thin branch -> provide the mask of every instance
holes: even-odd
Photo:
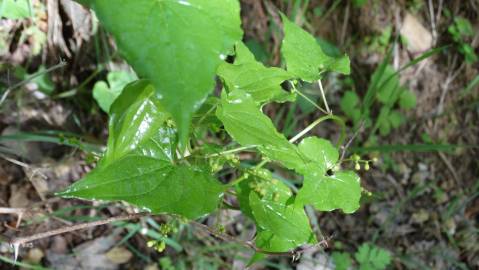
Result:
[[[16,249],[15,253],[18,254],[18,247],[37,240],[61,234],[108,224],[115,222],[136,219],[151,215],[150,213],[142,212],[144,213],[139,213],[119,216],[97,221],[78,224],[77,225],[67,226],[45,232],[34,234],[29,236],[12,238],[9,242]],[[224,241],[237,243],[246,248],[252,249],[256,252],[276,256],[284,256],[298,258],[303,253],[310,250],[318,248],[327,248],[329,238],[325,239],[314,245],[308,245],[310,244],[303,245],[295,249],[283,252],[273,252],[264,250],[258,247],[251,241],[241,241],[230,235],[221,233],[210,227],[201,223],[194,221],[190,221],[191,224],[207,232],[211,235]],[[22,208],[0,208],[3,213],[8,214],[8,213],[15,214],[24,213]]]
[[[71,226],[67,226],[49,231],[35,234],[29,236],[13,238],[10,242],[11,245],[16,246],[20,246],[33,241],[65,233],[75,231],[107,224],[114,222],[130,220],[140,218],[149,215],[149,213],[139,213],[135,214],[132,214],[114,217],[109,218],[102,220],[91,222],[83,223]]]

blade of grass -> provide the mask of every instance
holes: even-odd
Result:
[[[45,142],[59,144],[82,149],[88,152],[102,153],[104,146],[92,143],[82,142],[82,139],[78,135],[66,132],[56,131],[48,131],[44,132],[38,132],[34,133],[28,132],[19,132],[14,134],[8,135],[4,135],[0,136],[0,141],[13,141],[36,142]]]

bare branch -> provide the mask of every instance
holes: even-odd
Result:
[[[145,216],[150,213],[138,213],[136,214],[132,214],[114,217],[109,218],[102,220],[97,221],[78,224],[77,225],[67,226],[53,230],[45,232],[35,234],[30,236],[13,238],[9,243],[14,246],[18,246],[37,240],[57,235],[65,233],[97,226],[108,224],[113,222],[130,220],[140,218]]]

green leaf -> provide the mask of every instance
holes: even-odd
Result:
[[[15,19],[22,19],[30,17],[31,11],[31,7],[29,3],[29,0],[1,0],[0,3],[0,18]]]
[[[303,205],[294,202],[294,198],[290,189],[278,180],[274,180],[269,182],[263,182],[261,194],[254,192],[250,193],[250,205],[252,212],[257,224],[261,229],[272,233],[279,238],[289,241],[292,245],[297,246],[310,242],[315,238],[310,227],[309,220],[303,208]]]
[[[329,56],[324,53],[321,47],[313,36],[292,22],[282,13],[282,17],[284,28],[284,35],[285,35],[282,46],[282,53],[287,65],[287,70],[302,80],[310,82],[317,80],[321,78],[321,73],[325,71],[332,71],[346,74],[350,74],[350,62],[348,57],[344,56],[340,58],[334,58]]]
[[[310,160],[314,162],[316,166],[320,168],[324,172],[328,169],[330,169],[335,166],[336,163],[339,159],[339,154],[336,148],[332,145],[330,141],[321,138],[313,137],[309,137],[302,140],[298,147],[300,152]]]
[[[347,270],[352,264],[352,260],[350,255],[348,254],[350,253],[342,252],[333,252],[332,255],[333,260],[336,267],[335,269],[338,270]]]
[[[399,76],[395,75],[395,71],[392,66],[387,66],[383,73],[378,72],[381,70],[376,70],[372,77],[372,81],[378,80],[379,89],[377,93],[377,98],[381,103],[386,104],[394,104],[399,97],[400,92],[396,90],[400,85],[399,80]],[[376,77],[381,76],[378,78]]]
[[[353,113],[353,109],[359,104],[359,100],[360,100],[357,94],[353,91],[346,91],[341,99],[340,104],[341,109],[348,115]]]
[[[341,208],[344,213],[354,213],[359,207],[359,202],[361,195],[360,178],[353,171],[338,172],[331,176],[321,174],[317,171],[305,175],[303,185],[298,194],[298,200],[306,204],[310,204],[320,211],[330,211]]]
[[[176,131],[165,123],[170,116],[165,111],[157,98],[154,86],[145,80],[140,80],[132,83],[125,87],[122,93],[113,104],[110,111],[109,134],[107,149],[104,157],[101,161],[101,165],[106,165],[121,158],[126,155],[133,153],[149,156],[167,161],[173,160],[176,137]]]
[[[223,123],[228,133],[239,143],[244,146],[257,146],[260,152],[272,160],[279,162],[287,167],[305,176],[304,187],[298,192],[302,202],[314,205],[318,210],[329,211],[342,208],[345,213],[353,213],[359,206],[359,200],[361,192],[358,176],[352,172],[338,173],[333,176],[327,176],[325,172],[338,162],[339,155],[337,150],[327,140],[316,138],[305,138],[299,147],[287,141],[283,135],[277,132],[271,120],[261,112],[251,96],[240,90],[236,90],[228,95],[224,91],[221,104],[217,111],[217,116]]]
[[[107,82],[103,81],[99,81],[94,85],[93,92],[93,96],[98,103],[100,107],[104,112],[109,113],[110,107],[114,100],[119,96],[126,85],[135,79],[134,75],[128,72],[122,71],[113,71],[107,74]]]
[[[304,166],[304,159],[297,149],[297,147],[289,142],[284,136],[277,131],[270,118],[263,114],[251,95],[239,89],[227,94],[223,91],[221,104],[218,108],[217,113],[218,118],[222,121],[226,130],[233,138],[236,141],[243,146],[255,146],[265,155],[271,159],[279,162],[290,169],[294,169]]]
[[[262,178],[252,176],[243,182],[240,196],[244,199],[240,201],[242,209],[249,209],[257,227],[256,245],[264,251],[278,252],[287,251],[304,244],[317,242],[311,229],[308,218],[303,208],[302,204],[296,202],[290,189],[284,184],[276,179]],[[266,174],[271,173],[266,170]]]
[[[130,154],[105,166],[98,167],[81,180],[75,183],[59,195],[63,197],[113,201],[122,200],[154,213],[174,213],[190,218],[197,218],[215,210],[224,189],[208,172],[191,166],[174,165],[165,160],[138,154]]]
[[[386,106],[382,106],[380,112],[376,120],[381,135],[384,136],[388,136],[391,131],[391,123],[389,117],[390,113],[390,109]]]
[[[359,202],[361,195],[360,178],[352,171],[339,172],[329,175],[327,170],[332,168],[337,162],[339,158],[339,154],[337,150],[330,142],[323,139],[315,138],[306,138],[301,143],[299,147],[302,154],[303,154],[316,163],[311,163],[305,168],[303,186],[299,191],[297,200],[305,204],[310,204],[320,211],[331,211],[337,209],[341,209],[346,213],[354,213],[359,207]]]
[[[355,254],[355,258],[360,265],[360,270],[380,270],[385,269],[389,265],[391,261],[391,257],[390,253],[386,250],[380,248],[369,244],[363,244],[358,250]]]
[[[388,120],[390,123],[392,128],[397,128],[403,124],[405,120],[401,113],[398,111],[394,110],[390,112],[388,116]]]
[[[295,96],[285,91],[281,88],[281,84],[285,81],[295,77],[282,69],[274,67],[267,68],[262,64],[254,59],[254,56],[244,44],[240,42],[236,46],[236,59],[234,64],[223,63],[218,69],[218,75],[222,77],[228,89],[232,91],[236,89],[240,89],[250,94],[257,103],[276,101],[281,102],[294,100]]]
[[[340,101],[340,105],[341,109],[352,121],[355,125],[359,123],[361,116],[361,111],[359,107],[360,99],[358,95],[353,91],[346,91]]]
[[[161,1],[153,0],[121,0],[113,4],[109,1],[98,0],[82,1],[91,7],[107,30],[113,34],[120,52],[134,69],[139,76],[151,80],[165,109],[170,113],[177,124],[181,145],[185,146],[188,137],[192,116],[213,89],[215,84],[214,78],[216,71],[222,60],[232,49],[234,44],[242,38],[242,31],[240,27],[239,4],[237,0],[165,0]]]
[[[156,96],[155,88],[148,81],[140,80],[128,85],[112,105],[111,110],[109,129],[110,134],[106,153],[95,169],[81,180],[75,183],[59,195],[66,197],[71,197],[95,200],[122,200],[157,213],[167,212],[182,215],[189,218],[195,218],[211,212],[216,209],[224,187],[215,179],[211,176],[209,170],[195,166],[177,165],[173,164],[176,138],[176,130],[168,124],[169,114],[165,112]]]
[[[416,106],[416,97],[414,93],[412,91],[408,90],[403,90],[405,91],[402,91],[400,96],[399,99],[399,104],[401,108],[406,110],[415,108]]]

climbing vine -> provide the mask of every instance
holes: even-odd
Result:
[[[298,81],[318,82],[322,91],[321,79],[326,72],[350,73],[349,57],[333,58],[324,53],[314,37],[282,15],[284,35],[281,52],[287,68],[267,67],[260,63],[243,43],[238,0],[125,0],[118,1],[84,0],[79,2],[94,10],[101,23],[115,38],[120,53],[134,69],[140,79],[127,85],[107,108],[109,115],[109,135],[107,148],[94,170],[58,195],[65,197],[95,200],[124,201],[154,214],[165,213],[195,219],[214,212],[225,205],[225,198],[235,198],[243,214],[254,221],[257,231],[254,242],[258,252],[253,259],[259,259],[267,253],[289,251],[303,245],[319,243],[304,207],[309,205],[320,211],[341,210],[345,213],[353,213],[358,209],[361,195],[360,179],[354,171],[341,170],[341,159],[338,147],[344,143],[344,133],[335,145],[325,138],[306,137],[309,131],[324,121],[332,120],[344,126],[340,118],[332,114],[323,95],[326,114],[289,140],[277,130],[270,118],[261,111],[267,103],[293,102],[300,93],[297,88]],[[302,176],[303,181],[299,188],[288,186],[264,166],[271,162]],[[240,152],[254,152],[262,159],[252,166],[245,166],[240,157]],[[227,169],[235,177],[225,182],[219,180],[218,173]],[[214,95],[215,76],[219,77],[223,87],[219,96]],[[221,135],[221,140],[206,140],[207,134],[229,134],[230,139]],[[286,82],[290,85],[291,91],[285,91],[281,85]],[[234,61],[226,62],[227,56],[234,56]]]

